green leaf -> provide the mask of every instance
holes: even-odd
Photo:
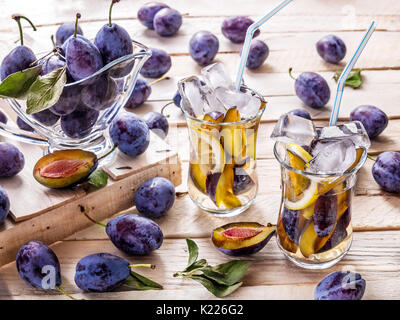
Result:
[[[49,108],[55,104],[56,104],[60,97],[64,88],[66,81],[66,67],[62,67],[54,70],[46,75],[38,77],[33,83],[30,88],[28,93],[27,100],[27,114],[33,114]]]
[[[197,260],[198,256],[198,247],[196,243],[192,240],[188,238],[186,239],[189,255],[187,268],[185,270],[187,269]]]
[[[130,277],[129,277],[125,280],[124,284],[134,287],[139,290],[147,290],[162,289],[163,287],[159,284],[135,272],[131,271]]]
[[[201,275],[194,275],[193,274],[192,279],[200,283],[210,292],[215,296],[219,298],[222,298],[227,296],[237,290],[242,284],[242,282],[239,282],[232,285],[226,285],[220,284]]]
[[[0,98],[8,98],[25,99],[28,91],[31,86],[40,74],[41,69],[41,65],[39,65],[34,67],[18,72],[12,74],[7,77],[0,85]]]
[[[208,264],[206,260],[205,259],[201,259],[197,261],[196,261],[184,270],[183,272],[191,272],[195,270],[201,269],[207,266]]]
[[[240,281],[243,277],[252,263],[252,261],[246,260],[233,260],[226,263],[220,264],[215,267],[209,267],[202,269],[203,275],[221,284],[228,285],[232,285]]]
[[[345,82],[345,85],[352,87],[353,89],[357,89],[360,88],[363,82],[361,74],[361,69],[357,70],[355,70],[351,72]],[[336,72],[333,78],[334,78],[336,82],[338,81],[343,70],[340,70]]]
[[[106,186],[108,181],[108,175],[101,169],[97,169],[99,170],[96,170],[89,176],[88,181],[89,184],[97,188],[101,188]]]

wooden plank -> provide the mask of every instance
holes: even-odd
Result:
[[[184,239],[166,239],[160,249],[148,256],[131,258],[127,257],[115,248],[110,241],[66,241],[56,244],[52,247],[60,260],[63,276],[63,287],[69,292],[86,299],[165,299],[169,298],[176,299],[180,297],[184,299],[213,299],[211,295],[199,285],[191,281],[172,277],[173,273],[184,268],[187,262],[186,244]],[[396,251],[400,238],[400,231],[387,231],[385,232],[356,232],[351,250],[345,259],[329,270],[315,271],[301,269],[286,261],[283,255],[279,250],[274,239],[259,253],[250,257],[255,262],[244,279],[244,286],[228,298],[235,299],[261,299],[265,298],[306,299],[313,299],[313,291],[318,282],[328,273],[339,270],[351,270],[360,273],[367,282],[367,288],[364,299],[386,299],[393,298],[400,299],[400,283],[397,279],[397,275],[400,270],[396,258],[392,253]],[[159,282],[164,286],[165,290],[145,292],[115,290],[111,293],[97,294],[86,293],[81,295],[73,280],[76,262],[83,257],[101,251],[123,256],[136,263],[152,263],[157,265],[156,270],[139,270],[145,275]],[[28,287],[18,276],[14,262],[0,269],[0,298],[23,298],[35,296],[37,298],[61,298],[61,296],[50,296],[44,292]],[[195,239],[199,246],[200,256],[206,258],[210,264],[222,263],[231,259],[215,249],[211,244],[209,239]],[[173,263],[170,256],[174,256]],[[253,293],[249,295],[251,289]]]
[[[379,28],[390,29],[389,22],[397,25],[393,16],[400,15],[396,0],[389,0],[378,2],[371,0],[363,0],[329,3],[329,11],[326,7],[326,4],[317,0],[304,0],[300,2],[292,3],[268,23],[268,28],[282,30],[282,25],[286,16],[296,18],[288,21],[299,29],[308,27],[312,30],[322,30],[326,28],[330,30],[352,30],[367,26],[372,19],[377,19]],[[77,10],[83,14],[82,20],[88,19],[95,20],[106,18],[109,0],[99,0],[95,2],[72,0],[67,3],[60,3],[55,6],[51,0],[40,0],[40,6],[29,1],[23,3],[3,0],[0,3],[4,9],[3,17],[8,18],[12,13],[19,12],[28,13],[32,20],[40,25],[58,23],[72,20]],[[164,2],[183,13],[189,13],[189,17],[219,17],[237,15],[240,7],[240,14],[259,17],[262,12],[266,12],[278,4],[280,0],[269,1],[260,5],[259,0],[248,0],[244,6],[242,0],[221,0],[217,2],[212,0],[204,0],[188,4],[186,0],[165,0]],[[139,7],[149,1],[145,0],[125,1],[114,9],[113,13],[114,19],[128,18],[132,19],[136,18],[136,14]],[[3,24],[2,30],[11,30],[13,26]],[[323,21],[320,25],[314,22],[319,18]],[[44,19],[43,10],[46,9],[46,18]]]
[[[298,108],[304,108],[312,114],[313,119],[324,120],[329,119],[334,100],[336,89],[336,82],[332,79],[334,72],[321,72],[320,74],[325,78],[329,85],[331,92],[331,97],[326,107],[319,109],[315,109],[305,106],[303,102],[295,95],[294,86],[294,82],[286,71],[283,73],[265,73],[251,72],[247,71],[245,78],[247,85],[257,91],[264,96],[268,103],[267,108],[263,116],[263,121],[273,121],[278,119],[280,115],[293,109]],[[382,71],[366,70],[362,72],[364,82],[361,88],[356,90],[348,87],[345,88],[339,116],[341,120],[348,119],[351,111],[359,105],[368,104],[377,106],[386,112],[389,118],[399,118],[400,116],[397,106],[392,102],[400,100],[400,92],[396,89],[400,84],[400,78],[397,70],[388,70]],[[175,75],[175,70],[170,80],[162,81],[154,86],[148,102],[133,110],[137,115],[142,115],[150,111],[155,111],[160,112],[163,107],[171,100],[177,89],[177,82],[187,76],[191,75],[190,71],[180,75]],[[169,115],[169,122],[183,125],[186,121],[180,110],[173,105],[169,105],[165,110],[164,114]],[[181,63],[186,65],[189,70],[194,62],[188,57],[179,57]],[[236,64],[227,64],[229,72],[233,76],[236,70]],[[226,63],[226,58],[220,60]],[[197,74],[201,71],[197,69]]]

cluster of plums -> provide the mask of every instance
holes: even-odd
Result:
[[[136,214],[124,214],[109,220],[105,227],[106,233],[113,244],[124,253],[129,256],[144,256],[159,248],[163,242],[163,234],[159,225],[147,217],[158,218],[165,215],[173,205],[175,197],[175,190],[172,182],[165,178],[157,177],[148,180],[141,185],[135,194],[135,202],[137,210],[145,216],[140,216]],[[83,258],[76,264],[75,284],[84,291],[103,292],[110,291],[123,284],[130,274],[131,265],[126,259],[107,253],[96,253]],[[46,274],[42,269],[46,266],[53,266],[55,271],[56,286],[61,286],[61,273],[60,264],[54,252],[46,245],[38,241],[31,241],[21,247],[17,254],[16,263],[18,273],[24,281],[35,288],[44,289],[55,289],[53,288],[43,288],[43,280]],[[3,191],[0,187],[0,201],[3,201]]]

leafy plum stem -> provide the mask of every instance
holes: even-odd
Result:
[[[375,162],[376,160],[377,159],[373,157],[369,154],[367,154],[367,158]]]
[[[13,19],[17,22],[19,29],[20,39],[21,45],[24,45],[23,34],[21,22],[20,20],[21,18],[24,19],[29,22],[35,32],[37,30],[35,26],[32,22],[31,20],[24,16],[16,14],[14,14],[13,16],[12,14],[12,19]]]

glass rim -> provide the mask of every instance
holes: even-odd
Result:
[[[141,49],[144,50],[139,52],[126,55],[112,61],[105,65],[94,73],[80,80],[65,84],[64,87],[68,87],[81,84],[82,83],[101,74],[106,71],[118,64],[125,61],[135,58],[143,56],[149,56],[149,58],[152,54],[150,48],[141,43],[134,40],[132,40],[132,43]],[[120,77],[123,78],[125,77]]]
[[[261,117],[264,112],[266,108],[266,105],[261,109],[253,116],[249,118],[234,122],[221,122],[219,123],[208,121],[201,119],[195,117],[191,115],[183,108],[182,107],[182,102],[181,102],[179,107],[183,113],[184,113],[185,117],[202,124],[205,124],[213,126],[227,126],[245,124]],[[252,93],[260,99],[261,103],[263,103],[267,104],[267,102],[263,96],[256,91],[252,89],[245,85],[241,85],[241,89],[243,88]],[[180,80],[184,82],[185,79]]]
[[[277,141],[274,145],[273,149],[275,158],[277,159],[280,164],[280,165],[289,170],[302,175],[317,178],[336,178],[350,175],[359,171],[364,164],[367,158],[368,152],[367,154],[367,149],[364,147],[359,147],[364,150],[359,161],[355,167],[342,173],[330,173],[332,174],[323,173],[325,174],[319,173],[308,172],[294,168],[287,163],[281,158],[277,149],[277,146],[286,143]],[[318,128],[316,129],[320,128],[322,127],[316,127]]]

